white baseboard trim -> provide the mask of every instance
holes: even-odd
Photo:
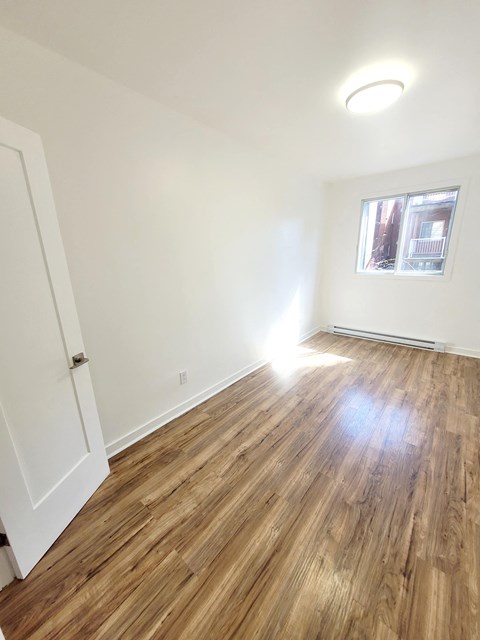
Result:
[[[445,347],[445,352],[448,353],[465,356],[467,357],[480,358],[480,351],[468,348],[458,347],[454,345],[447,343]],[[322,326],[317,329],[317,331],[329,332],[328,330],[328,326]]]
[[[197,406],[203,402],[252,372],[266,364],[266,361],[261,360],[240,370],[216,384],[197,394],[187,400],[167,411],[151,421],[133,430],[116,440],[106,446],[107,457],[109,458],[115,455],[174,419],[179,417]]]
[[[318,333],[325,330],[321,327],[315,327],[315,328],[303,334],[302,335],[299,340],[298,344],[300,344],[312,337]]]
[[[149,422],[134,429],[120,438],[106,445],[107,458],[110,458],[147,436],[168,423],[174,419],[179,417],[231,385],[267,364],[267,360],[258,360],[258,361],[243,368],[212,386],[208,388],[162,414]],[[308,339],[320,331],[320,328],[315,328],[301,336],[300,343]]]
[[[480,351],[467,348],[458,347],[451,345],[447,345],[445,351],[448,353],[459,355],[476,358],[480,358]]]

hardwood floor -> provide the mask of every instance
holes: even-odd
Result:
[[[302,345],[297,357],[261,369],[113,459],[111,475],[25,582],[16,582],[0,593],[0,624],[7,639],[210,640],[298,639],[457,640],[480,638],[480,360],[320,334]]]

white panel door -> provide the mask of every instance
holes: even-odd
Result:
[[[77,513],[108,474],[108,465],[87,362],[73,369],[72,357],[84,350],[41,141],[37,134],[0,117],[0,517],[10,545],[7,550],[18,577],[25,577]]]

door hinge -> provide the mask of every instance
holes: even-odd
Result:
[[[7,535],[4,533],[0,533],[0,547],[10,546],[10,544]]]
[[[75,369],[88,362],[89,362],[89,358],[85,357],[84,353],[80,352],[72,357],[73,366],[70,367],[70,369]]]

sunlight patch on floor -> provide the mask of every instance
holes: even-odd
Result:
[[[306,368],[325,368],[347,363],[352,361],[351,359],[331,353],[319,353],[313,350],[301,346],[297,346],[289,349],[277,355],[271,362],[272,367],[275,372],[284,375]]]

